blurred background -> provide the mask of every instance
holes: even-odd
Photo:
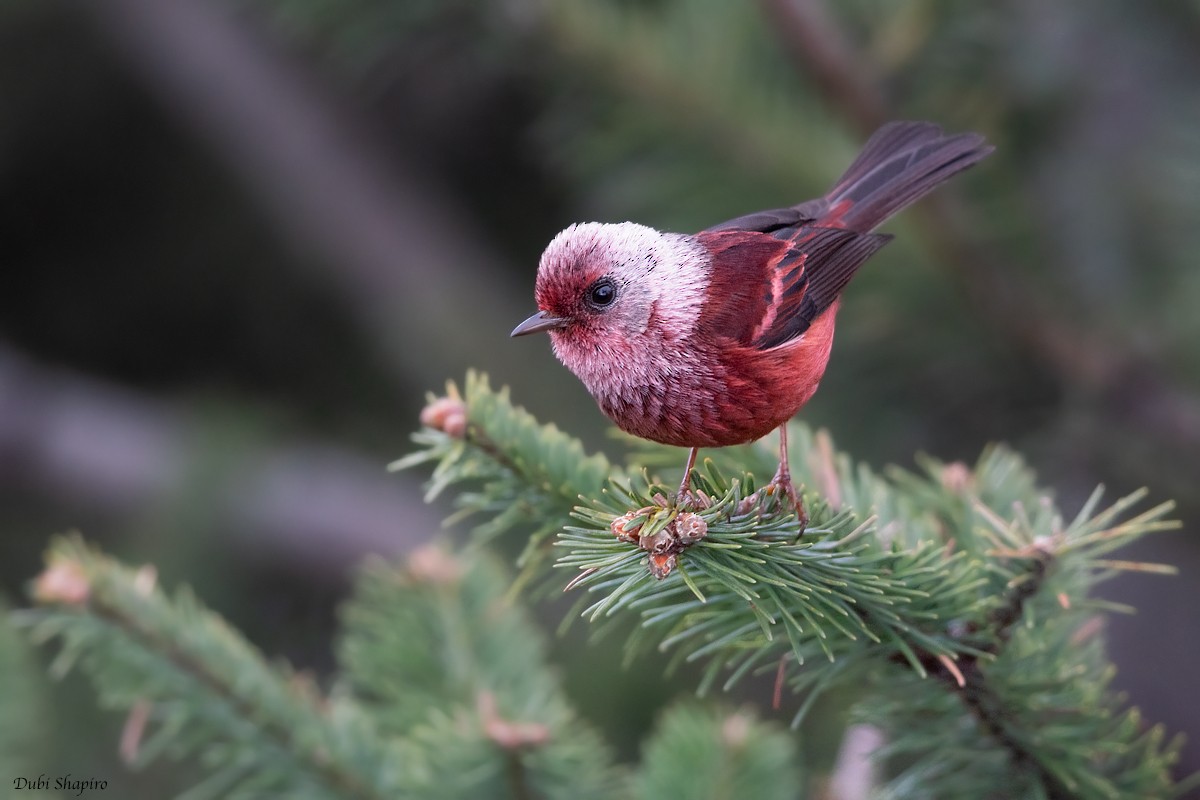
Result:
[[[403,553],[435,534],[445,509],[421,503],[420,474],[386,475],[383,465],[405,452],[426,393],[478,366],[540,417],[612,451],[603,419],[579,383],[555,362],[545,339],[508,340],[508,331],[531,311],[537,256],[553,234],[575,220],[634,221],[687,232],[751,211],[821,195],[878,123],[908,117],[986,134],[997,154],[888,226],[898,237],[847,290],[831,370],[803,416],[864,462],[910,466],[915,451],[971,462],[988,441],[1007,441],[1026,454],[1070,514],[1098,482],[1120,495],[1147,485],[1154,500],[1176,498],[1184,530],[1156,536],[1125,557],[1178,564],[1179,577],[1125,576],[1105,586],[1107,598],[1139,606],[1138,615],[1108,620],[1118,686],[1169,731],[1200,733],[1198,606],[1200,423],[1200,12],[1197,2],[861,0],[688,0],[226,0],[8,0],[0,19],[0,597],[19,605],[50,534],[76,528],[129,563],[154,562],[165,585],[185,582],[268,652],[325,676],[338,605],[365,553]],[[115,758],[122,717],[96,710],[88,686],[77,678],[29,687],[43,710],[25,722],[31,769],[117,778],[137,796],[162,796],[179,782],[163,768],[129,778]],[[612,648],[583,648],[577,636],[554,645],[566,684],[580,707],[630,759],[661,702],[691,686],[621,671]],[[1200,748],[1189,744],[1179,773],[1200,769]],[[812,736],[815,752],[837,746]]]

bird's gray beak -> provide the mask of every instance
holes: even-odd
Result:
[[[564,327],[568,324],[569,320],[551,315],[540,310],[521,323],[511,332],[510,336],[515,337]]]

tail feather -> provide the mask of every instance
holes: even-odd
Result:
[[[892,122],[881,127],[869,140],[862,151],[822,201],[817,224],[866,232],[880,225],[888,218],[922,197],[947,179],[975,164],[994,150],[979,134],[969,133],[946,136],[939,126],[924,122]]]

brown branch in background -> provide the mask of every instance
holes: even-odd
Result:
[[[1016,768],[1034,771],[1049,800],[1069,800],[1077,796],[1055,775],[1042,765],[1035,752],[1008,734],[1004,721],[1009,711],[991,688],[981,670],[977,659],[968,659],[961,665],[964,678],[964,686],[957,690],[957,694],[982,728],[1008,751]]]
[[[1039,299],[1042,294],[1021,283],[1021,271],[1006,263],[994,248],[983,245],[976,233],[975,216],[954,186],[947,186],[925,200],[918,209],[925,240],[971,301],[973,307],[1004,340],[1018,344],[1029,359],[1047,371],[1096,395],[1110,415],[1151,433],[1165,443],[1186,448],[1200,447],[1200,407],[1195,398],[1164,380],[1155,365],[1123,343],[1072,326],[1053,304]],[[783,46],[800,71],[811,77],[829,105],[865,137],[894,115],[883,98],[878,79],[870,73],[867,63],[845,36],[823,0],[759,0]]]
[[[1033,772],[1051,800],[1068,800],[1075,796],[1057,776],[1043,765],[1036,752],[1010,734],[1006,721],[1013,716],[989,681],[981,666],[979,656],[967,654],[960,656],[956,664],[942,657],[934,658],[922,653],[922,659],[931,675],[941,681],[958,696],[980,727],[1009,753],[1015,767]],[[997,656],[1011,637],[1012,628],[1023,618],[1025,603],[1042,588],[1053,554],[1050,550],[1036,549],[1029,553],[1025,579],[1011,584],[999,605],[990,612],[986,621],[988,642],[978,649]],[[981,631],[970,629],[964,631],[964,638],[975,636]]]
[[[869,134],[889,119],[884,97],[876,79],[863,59],[857,57],[853,47],[821,0],[759,0],[762,9],[769,19],[786,52],[798,69],[815,81],[821,94],[861,132]]]
[[[412,549],[439,527],[439,518],[424,504],[417,487],[385,472],[383,462],[350,450],[310,441],[273,446],[246,446],[230,464],[226,473],[197,487],[192,470],[211,453],[212,430],[178,410],[134,392],[76,374],[40,366],[0,343],[0,484],[25,487],[105,514],[120,515],[161,506],[197,490],[207,493],[199,499],[214,515],[218,527],[253,536],[236,542],[252,549],[270,547],[273,558],[284,557],[306,565],[345,568],[369,553],[396,553]]]

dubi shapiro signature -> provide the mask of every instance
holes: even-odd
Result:
[[[108,781],[104,779],[90,778],[75,778],[69,773],[59,776],[51,777],[42,772],[37,778],[17,777],[13,779],[13,790],[54,790],[71,792],[75,796],[82,796],[87,790],[105,790],[108,786]]]

